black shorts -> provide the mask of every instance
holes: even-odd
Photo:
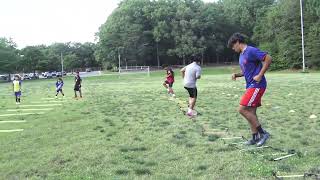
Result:
[[[173,83],[169,83],[168,81],[165,81],[166,85],[167,83],[169,87],[172,88],[173,87]]]
[[[81,89],[81,85],[75,85],[74,87],[74,91],[80,91]]]
[[[189,97],[194,98],[198,97],[197,96],[197,88],[196,87],[194,88],[183,87],[188,91],[189,95]]]

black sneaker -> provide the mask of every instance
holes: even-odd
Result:
[[[246,145],[255,145],[258,141],[258,139],[253,139],[253,138],[249,140],[244,143]]]
[[[258,134],[253,134],[252,139],[249,140],[244,143],[246,145],[255,145],[259,140],[259,134],[257,133]]]
[[[269,133],[265,131],[265,133],[264,134],[260,134],[260,139],[257,143],[257,145],[258,147],[264,145],[267,140],[269,139],[270,135]]]

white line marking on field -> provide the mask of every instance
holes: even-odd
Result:
[[[23,120],[21,121],[0,121],[0,123],[25,123],[27,121]]]
[[[41,109],[8,109],[7,111],[11,112],[22,111],[49,111],[54,109],[52,108],[45,108]]]
[[[62,103],[66,101],[61,101],[63,100],[59,101],[34,101],[30,103],[36,103],[34,104],[39,103]]]
[[[38,107],[45,106],[43,107],[48,106],[60,106],[63,104],[35,104],[33,105],[20,105],[20,107]]]
[[[11,130],[0,130],[0,133],[13,132],[19,132],[25,130],[23,129],[13,129]]]
[[[1,114],[0,117],[16,116],[31,115],[45,114],[44,113],[44,112],[39,112],[35,113],[25,113],[11,114]]]
[[[291,154],[277,158],[274,159],[274,161],[276,161],[281,160],[295,155],[297,154]]]
[[[42,98],[40,99],[49,100],[54,99],[56,98]]]
[[[238,139],[243,139],[243,137],[229,137],[227,138],[220,138],[224,140]]]

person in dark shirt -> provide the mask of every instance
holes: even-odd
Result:
[[[81,99],[82,97],[81,86],[82,80],[79,74],[79,72],[77,72],[75,78],[75,85],[74,86],[75,98],[79,97],[77,95],[77,91],[79,91],[80,97]]]

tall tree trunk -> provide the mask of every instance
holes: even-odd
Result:
[[[158,42],[156,42],[157,56],[157,62],[158,68],[160,68],[160,64],[159,53],[158,46]]]
[[[202,50],[202,54],[201,65],[203,65],[204,61],[204,52]]]

